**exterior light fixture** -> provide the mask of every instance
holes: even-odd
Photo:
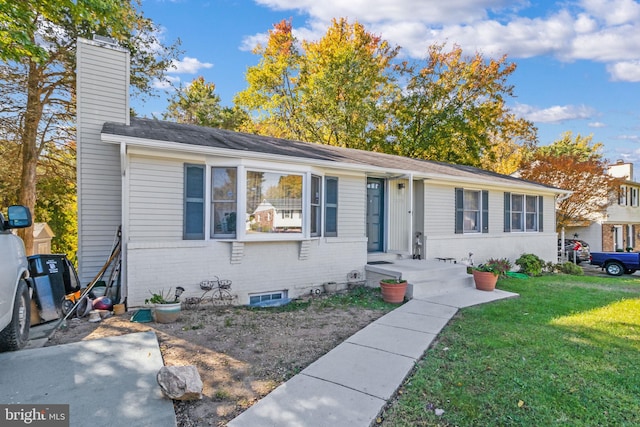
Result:
[[[183,287],[177,286],[175,292],[175,299],[177,300],[180,296],[185,290]]]

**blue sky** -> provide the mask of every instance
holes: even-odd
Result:
[[[505,55],[518,66],[510,81],[515,87],[515,97],[507,104],[515,113],[535,123],[542,146],[551,143],[567,131],[593,136],[593,141],[604,143],[604,156],[613,162],[619,159],[635,163],[640,169],[640,2],[632,0],[520,1],[502,0],[177,0],[142,0],[142,12],[160,27],[161,37],[167,44],[181,38],[184,55],[168,76],[174,83],[186,85],[199,75],[215,85],[224,105],[232,105],[233,95],[246,88],[245,73],[247,68],[260,60],[250,49],[266,38],[266,32],[283,19],[292,19],[294,31],[299,39],[316,40],[324,35],[332,18],[344,17],[364,24],[368,30],[401,47],[404,55],[420,59],[430,44],[446,42],[460,45],[472,55],[477,50],[490,57]],[[159,97],[143,103],[132,99],[132,105],[140,115],[150,116],[164,111],[169,94],[161,82],[157,82]]]

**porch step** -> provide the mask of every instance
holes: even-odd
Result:
[[[426,277],[407,278],[412,287],[408,297],[415,299],[424,299],[433,296],[459,292],[464,289],[471,289],[475,288],[473,276],[466,273],[466,267],[461,266],[456,270],[451,270],[447,272],[441,271],[436,275],[430,274]]]
[[[365,267],[369,286],[376,286],[376,281],[383,276],[401,278],[407,280],[409,284],[407,298],[422,299],[432,296],[456,292],[463,289],[474,288],[474,283],[472,275],[467,274],[465,265],[435,260],[421,260],[404,259],[396,260],[391,264],[370,264]]]

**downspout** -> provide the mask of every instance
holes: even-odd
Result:
[[[561,229],[560,236],[560,247],[559,251],[560,251],[561,257],[564,261],[565,255],[565,250],[564,246],[565,236],[565,230],[564,225]],[[556,205],[570,197],[572,194],[572,192],[568,192],[558,196],[556,200]]]
[[[129,198],[128,189],[128,178],[127,171],[128,167],[127,158],[127,147],[125,142],[120,142],[120,149],[121,181],[121,251],[120,282],[120,302],[126,302],[128,295],[128,288],[127,284],[128,270],[127,266],[128,254],[128,213],[128,202]]]
[[[414,231],[414,198],[413,177],[413,173],[410,173],[409,176],[408,194],[409,200],[409,209],[408,214],[409,218],[408,237],[408,246],[407,250],[409,255],[413,255]]]

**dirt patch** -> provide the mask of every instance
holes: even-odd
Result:
[[[193,310],[183,310],[180,320],[170,324],[130,322],[132,312],[108,318],[98,323],[91,323],[84,319],[69,319],[66,327],[55,332],[50,339],[47,346],[150,330],[156,333],[165,365],[196,365],[204,384],[203,399],[199,401],[174,403],[179,426],[223,426],[272,390],[369,323],[385,314],[385,310],[360,308],[339,304],[325,304],[327,296],[320,296],[298,304],[297,310],[251,309],[244,307],[226,307],[206,306]]]

